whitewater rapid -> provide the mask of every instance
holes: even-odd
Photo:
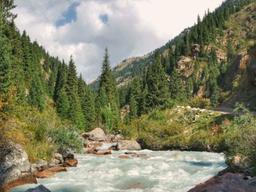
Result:
[[[125,159],[119,158],[120,154],[124,154],[124,151],[115,152],[111,155],[106,156],[84,155],[78,155],[76,156],[79,162],[78,166],[74,168],[70,168],[68,172],[58,173],[55,177],[47,179],[39,179],[37,183],[42,184],[48,188],[53,192],[185,192],[192,188],[196,185],[207,180],[222,170],[226,168],[225,159],[224,154],[201,152],[160,151],[141,150],[138,154],[145,154],[140,157]],[[12,192],[22,192],[29,188],[37,186],[35,185],[24,185],[12,190]]]

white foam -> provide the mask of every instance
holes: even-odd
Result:
[[[124,151],[118,152],[114,152],[112,155],[100,157],[92,155],[77,155],[79,162],[78,167],[69,169],[68,172],[58,174],[53,178],[38,180],[39,184],[43,184],[53,192],[173,192],[185,192],[197,184],[202,182],[217,174],[220,171],[226,168],[224,155],[215,153],[199,152],[162,151],[156,151],[144,150],[137,153],[145,154],[148,156],[146,159],[144,155],[138,158],[124,159],[117,158],[119,155],[124,153]],[[26,185],[14,189],[13,192],[22,192],[29,188],[36,186],[34,185]]]

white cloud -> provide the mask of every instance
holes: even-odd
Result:
[[[18,6],[16,10],[19,16],[16,21],[17,25],[20,30],[26,30],[33,40],[37,40],[41,44],[52,54],[68,61],[70,55],[72,54],[77,65],[77,69],[88,82],[96,78],[100,72],[104,48],[107,46],[110,51],[112,67],[125,58],[132,56],[143,55],[161,46],[185,28],[194,24],[198,14],[203,15],[208,8],[211,10],[215,9],[223,0],[195,0],[191,1],[185,0],[46,0],[42,1],[26,0],[16,0],[15,2]],[[63,13],[75,2],[80,2],[76,8],[77,20],[58,27],[56,25],[57,21],[63,19]],[[105,24],[99,17],[103,15],[108,16]]]

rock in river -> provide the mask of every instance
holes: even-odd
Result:
[[[141,150],[141,146],[140,145],[137,141],[133,140],[122,140],[118,142],[117,146],[118,150]]]
[[[40,185],[38,187],[31,189],[29,189],[25,192],[51,192],[51,191],[42,185]]]

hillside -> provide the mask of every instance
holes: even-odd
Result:
[[[10,141],[21,144],[27,152],[30,160],[33,162],[39,159],[51,159],[54,152],[65,149],[80,150],[82,145],[78,136],[80,132],[91,128],[95,122],[94,94],[86,84],[82,77],[77,75],[75,64],[71,56],[69,64],[62,61],[55,57],[50,56],[46,50],[36,42],[32,42],[25,31],[21,33],[15,26],[15,18],[18,17],[11,12],[15,6],[11,0],[9,1],[1,1],[0,14],[0,114],[0,146],[4,145]]]
[[[256,175],[256,116],[256,0],[227,0],[212,13],[208,12],[203,18],[198,17],[197,24],[187,29],[163,46],[143,56],[125,59],[113,69],[110,65],[108,49],[105,49],[100,77],[90,85],[87,85],[82,76],[77,73],[76,65],[71,55],[69,62],[62,61],[57,57],[53,57],[37,42],[32,42],[26,31],[20,32],[15,25],[16,16],[12,11],[15,7],[13,0],[0,0],[0,141],[0,192],[21,184],[19,179],[29,179],[25,175],[40,178],[51,177],[53,172],[66,171],[66,167],[72,167],[78,164],[73,154],[79,153],[81,168],[70,171],[73,183],[60,181],[62,185],[76,185],[81,190],[85,189],[80,183],[88,184],[88,179],[93,179],[93,183],[98,186],[98,178],[92,177],[95,170],[99,176],[103,172],[107,174],[102,181],[113,186],[111,178],[118,182],[118,190],[142,189],[136,173],[130,183],[129,179],[120,180],[119,170],[114,178],[109,170],[116,169],[116,162],[127,162],[134,166],[131,160],[146,162],[150,159],[162,164],[157,157],[151,158],[129,150],[150,149],[159,151],[163,150],[197,151],[204,151],[221,153],[222,163],[225,168],[224,153],[230,171],[242,173],[255,183],[251,176]],[[189,161],[185,155],[177,162],[192,164],[195,170],[205,161]],[[203,165],[203,169],[211,171],[211,166],[216,166],[211,162]],[[121,182],[127,183],[136,188],[119,188]],[[47,173],[47,168],[55,170],[45,175],[36,175]],[[180,174],[179,170],[171,170],[171,173]],[[144,183],[153,183],[145,180],[144,173],[142,173]],[[109,161],[110,167],[101,168]],[[164,159],[168,165],[171,156]],[[181,174],[181,183],[184,183],[184,174]],[[120,150],[120,153],[112,153],[112,150]],[[160,174],[147,173],[154,177]],[[112,154],[111,158],[101,156]],[[127,171],[126,164],[120,164]],[[170,168],[178,169],[171,163]],[[118,155],[117,159],[113,159],[113,155]],[[169,175],[163,178],[169,179]]]
[[[237,1],[229,0],[224,3],[212,13],[208,13],[203,19],[198,18],[198,23],[194,26],[185,30],[179,35],[165,45],[142,57],[132,58],[124,60],[112,70],[116,78],[118,86],[121,87],[121,93],[126,92],[122,89],[129,89],[132,80],[137,77],[142,78],[146,68],[156,61],[156,55],[161,57],[161,62],[165,69],[168,80],[172,75],[173,69],[177,70],[179,78],[183,81],[184,89],[189,89],[186,85],[193,84],[191,92],[193,97],[197,96],[203,98],[211,98],[213,94],[209,84],[215,84],[215,82],[211,82],[213,78],[217,80],[218,98],[216,104],[228,107],[233,107],[236,102],[245,102],[253,108],[255,92],[255,87],[253,84],[253,79],[255,60],[255,24],[256,20],[255,5],[255,1]],[[121,96],[121,100],[123,105],[128,103],[129,101]],[[97,83],[93,83],[94,88]],[[214,67],[210,66],[217,65]]]

